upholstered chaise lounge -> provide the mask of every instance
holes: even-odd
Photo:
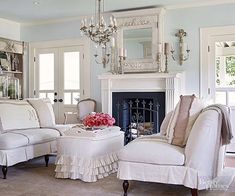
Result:
[[[172,118],[172,112],[166,116],[161,128],[161,133],[151,136],[139,138],[131,142],[124,147],[119,154],[119,166],[117,175],[119,179],[124,180],[123,185],[124,195],[127,195],[129,184],[129,180],[145,181],[152,182],[172,184],[183,185],[190,188],[193,195],[198,195],[197,190],[207,189],[211,187],[213,179],[220,173],[223,167],[224,150],[224,146],[222,146],[221,133],[221,124],[222,114],[217,110],[208,108],[200,113],[192,127],[185,146],[178,146],[161,139],[166,137],[165,128]]]
[[[5,101],[1,100],[0,103],[0,164],[2,167],[3,177],[5,180],[7,173],[7,167],[17,164],[17,163],[26,161],[35,157],[44,156],[45,154],[46,167],[48,164],[49,158],[49,154],[56,152],[56,144],[55,139],[60,136],[60,132],[56,129],[67,129],[67,126],[59,126],[55,125],[55,119],[52,107],[50,103],[46,100],[33,100],[28,102],[26,101]],[[32,104],[31,106],[29,102]]]

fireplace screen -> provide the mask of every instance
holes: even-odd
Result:
[[[121,127],[121,128],[125,133],[125,144],[132,140],[141,135],[149,135],[154,133],[158,133],[160,130],[160,125],[165,115],[165,93],[161,92],[149,93],[138,93],[133,92],[129,93],[113,93],[113,115],[116,120],[116,125]]]

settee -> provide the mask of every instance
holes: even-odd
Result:
[[[7,168],[18,163],[22,162],[41,156],[45,156],[46,167],[48,164],[49,158],[49,154],[56,152],[56,138],[60,136],[62,131],[69,129],[69,126],[63,125],[56,125],[52,106],[49,100],[35,99],[30,99],[28,100],[17,101],[15,100],[0,100],[0,164],[2,167],[3,177],[5,180],[7,173]]]
[[[227,113],[227,108],[221,105],[216,105],[205,107],[194,101],[193,103],[187,104],[192,107],[189,111],[185,110],[185,104],[181,104],[181,102],[177,105],[175,110],[167,114],[161,126],[161,132],[157,134],[139,138],[131,142],[122,149],[119,154],[119,165],[117,177],[123,181],[124,196],[126,196],[128,189],[130,180],[144,181],[180,185],[190,188],[193,196],[198,195],[198,190],[201,190],[211,188],[216,179],[223,170],[223,163],[225,152],[225,146],[232,140],[229,117]],[[185,121],[185,115],[182,122],[179,117],[184,112],[188,119]],[[180,135],[176,133],[177,126],[176,123],[180,126],[181,131]],[[182,135],[183,124],[188,125],[184,127],[186,131]],[[224,129],[226,122],[229,128]],[[184,111],[180,111],[183,106]],[[229,130],[226,132],[223,130]]]

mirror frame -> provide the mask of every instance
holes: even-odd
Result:
[[[164,8],[155,8],[153,9],[148,9],[129,11],[113,13],[114,17],[117,19],[118,29],[116,37],[117,44],[117,48],[123,48],[123,31],[126,30],[133,29],[152,28],[152,58],[144,59],[128,59],[128,50],[127,53],[127,58],[125,62],[124,69],[124,73],[133,73],[158,72],[158,66],[156,62],[156,56],[157,52],[163,52],[158,50],[158,43],[163,43],[163,23],[165,11]],[[160,66],[162,67],[162,61]]]

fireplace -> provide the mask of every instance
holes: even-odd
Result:
[[[115,113],[117,109],[113,108],[120,104],[119,107],[124,107],[124,112],[120,115],[129,116],[128,111],[130,108],[130,100],[134,104],[137,98],[139,103],[139,107],[143,108],[143,105],[140,104],[145,98],[147,102],[151,101],[154,102],[155,108],[151,108],[155,113],[158,109],[159,115],[158,117],[159,121],[158,126],[154,125],[155,127],[153,131],[159,131],[159,127],[163,118],[165,114],[173,110],[179,99],[179,95],[184,94],[185,79],[184,81],[184,72],[171,72],[169,73],[159,73],[137,74],[123,74],[119,75],[105,74],[98,76],[101,82],[101,94],[102,112],[107,113],[114,116],[118,119]],[[126,127],[130,121],[125,120],[121,126]],[[127,98],[124,98],[124,104],[123,101],[123,95],[129,94]],[[156,95],[157,102],[152,99]],[[116,102],[116,99],[120,100],[118,102],[113,104],[113,102]],[[136,104],[131,106],[136,107]],[[124,119],[127,117],[121,117]],[[156,106],[159,105],[159,108]],[[157,118],[156,116],[153,118]],[[146,94],[146,96],[143,95]],[[119,121],[120,124],[120,118]]]
[[[116,125],[120,127],[125,132],[125,136],[126,143],[133,139],[141,135],[147,135],[159,132],[161,123],[163,121],[165,114],[165,92],[112,92],[112,114],[116,121]]]

